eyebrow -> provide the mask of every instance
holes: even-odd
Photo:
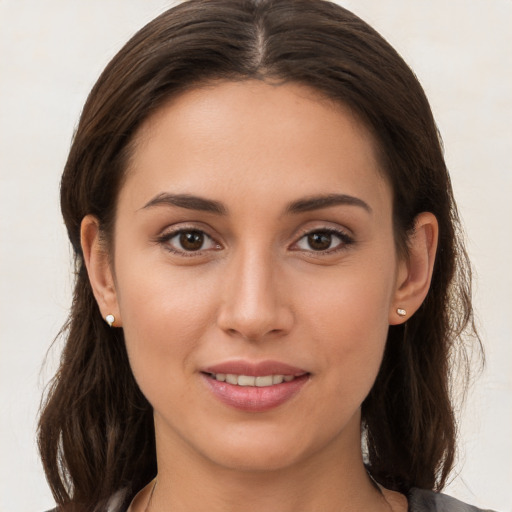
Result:
[[[368,213],[372,213],[372,208],[364,201],[356,197],[344,194],[328,194],[326,195],[322,195],[307,197],[293,202],[289,204],[286,210],[287,213],[301,213],[324,208],[341,205],[355,206],[360,207],[367,211]]]
[[[144,209],[165,205],[170,206],[176,206],[182,208],[199,211],[203,211],[220,215],[226,215],[229,211],[221,202],[188,194],[182,194],[160,193],[143,206]],[[344,194],[327,194],[302,198],[287,205],[285,212],[295,214],[341,205],[356,206],[364,209],[370,214],[372,211],[371,207],[364,201],[356,197]]]
[[[164,205],[176,206],[179,207],[192,210],[203,211],[223,215],[227,215],[227,209],[223,204],[217,201],[203,198],[187,194],[180,194],[160,193],[144,205],[143,209]]]

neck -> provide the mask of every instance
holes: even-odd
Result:
[[[148,512],[203,510],[206,502],[209,512],[229,512],[233,511],[256,512],[263,510],[278,510],[282,512],[295,512],[299,510],[321,510],[325,512],[346,512],[356,510],[393,511],[382,492],[371,481],[365,469],[358,443],[352,450],[340,450],[340,446],[330,446],[321,453],[316,453],[296,464],[269,471],[253,471],[236,468],[226,468],[191,453],[184,457],[166,458],[163,449],[159,454],[158,484],[153,495]],[[147,504],[153,486],[148,486],[141,503]]]

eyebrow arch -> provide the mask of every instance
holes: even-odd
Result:
[[[164,192],[156,196],[143,206],[143,209],[164,205],[176,206],[182,208],[193,210],[203,211],[223,215],[227,215],[227,208],[221,203],[217,201],[203,198],[197,196],[186,194],[172,194]]]
[[[326,194],[328,195],[323,195],[307,197],[290,203],[286,209],[286,213],[300,213],[340,205],[345,205],[361,207],[369,213],[373,213],[371,207],[364,201],[356,197],[344,194]]]

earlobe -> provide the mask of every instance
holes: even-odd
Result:
[[[431,212],[423,212],[416,217],[414,231],[408,240],[408,256],[399,264],[395,294],[391,309],[389,313],[389,325],[395,325],[407,321],[422,304],[430,287],[438,241],[438,223],[436,218]]]
[[[111,318],[115,318],[115,324],[106,320],[109,325],[120,326],[121,320],[118,304],[114,278],[112,271],[108,253],[101,238],[98,219],[92,215],[86,215],[82,221],[81,226],[81,243],[84,260],[93,292],[102,316],[104,319]]]

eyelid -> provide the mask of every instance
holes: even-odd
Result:
[[[154,242],[163,246],[168,251],[183,257],[204,256],[206,252],[217,251],[224,248],[222,244],[218,241],[218,237],[215,237],[210,234],[208,229],[200,225],[187,223],[170,226],[166,228],[158,235],[154,238]],[[288,248],[293,251],[307,253],[317,257],[328,256],[347,249],[356,242],[350,230],[336,226],[322,225],[317,227],[309,227],[301,229],[299,233],[294,239],[295,240]],[[193,231],[201,233],[213,243],[215,247],[193,251],[182,250],[174,248],[168,242],[180,234]],[[335,236],[341,241],[336,247],[324,250],[308,250],[296,246],[305,237],[315,233],[326,233]]]
[[[216,238],[209,234],[206,229],[197,225],[183,225],[179,225],[166,228],[160,234],[155,237],[154,242],[163,245],[165,249],[173,254],[186,257],[199,256],[203,256],[206,252],[218,250],[222,248],[222,244],[220,244]],[[173,248],[169,242],[175,237],[182,233],[186,233],[189,232],[198,232],[202,234],[212,242],[216,247],[205,249],[200,249],[196,251],[187,251]]]
[[[320,226],[313,228],[304,228],[300,233],[291,246],[291,250],[299,252],[305,252],[320,257],[324,255],[326,256],[337,253],[346,249],[355,243],[354,237],[345,230],[339,227],[325,226]],[[314,233],[325,233],[333,235],[340,239],[340,243],[335,248],[316,251],[312,249],[310,250],[299,248],[294,249],[293,247],[297,245],[303,238]]]

